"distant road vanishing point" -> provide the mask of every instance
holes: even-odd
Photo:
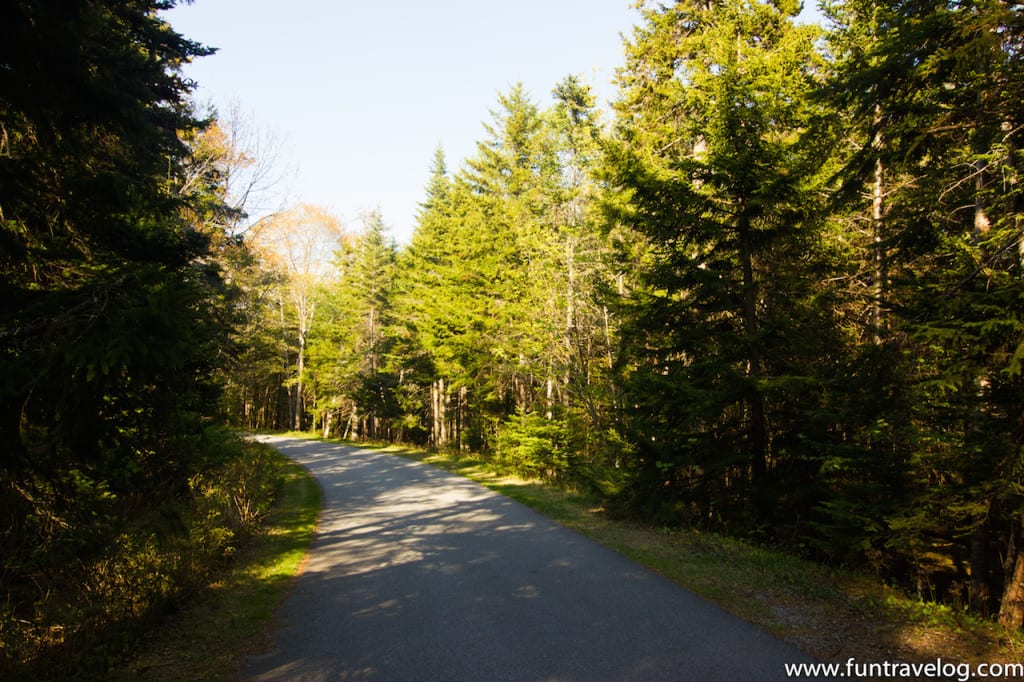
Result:
[[[785,680],[785,664],[811,662],[802,653],[652,572],[513,501],[461,477],[391,455],[349,446],[267,436],[261,438],[305,466],[317,477],[324,491],[324,509],[308,562],[282,607],[269,651],[247,660],[243,673],[250,680],[516,681]]]

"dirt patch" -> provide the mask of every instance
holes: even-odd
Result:
[[[760,624],[814,658],[824,662],[845,662],[852,658],[860,662],[886,662],[926,663],[938,660],[954,663],[1000,663],[1019,662],[1024,654],[1020,639],[992,624],[968,620],[960,624],[941,622],[915,622],[908,613],[909,605],[900,602],[906,598],[889,592],[883,585],[866,586],[860,581],[844,585],[839,581],[840,593],[833,599],[805,599],[789,590],[768,590],[756,596],[771,618]],[[874,594],[864,594],[866,589]]]

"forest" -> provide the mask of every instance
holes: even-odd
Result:
[[[0,462],[0,537],[5,585],[38,585],[57,557],[92,553],[141,510],[195,494],[194,480],[211,466],[211,430],[220,423],[244,430],[308,430],[325,436],[477,452],[499,468],[598,496],[611,512],[656,524],[686,525],[766,543],[826,564],[867,570],[922,597],[1020,629],[1024,624],[1024,151],[1024,16],[1019,5],[1001,0],[840,0],[822,3],[823,25],[800,23],[795,0],[639,1],[610,109],[602,108],[581,76],[567,75],[541,103],[519,85],[500,94],[473,156],[452,169],[442,148],[424,162],[424,197],[410,244],[395,244],[380,210],[369,211],[356,232],[323,208],[303,204],[250,220],[243,200],[260,170],[229,119],[197,109],[179,67],[209,50],[175,33],[156,13],[171,2],[89,2],[75,14],[50,3],[26,3],[0,11]]]

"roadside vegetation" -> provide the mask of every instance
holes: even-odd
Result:
[[[184,680],[236,680],[244,655],[258,652],[265,643],[276,609],[301,567],[315,532],[321,504],[321,492],[317,483],[304,469],[267,446],[259,446],[277,460],[280,489],[261,531],[240,548],[232,562],[211,580],[207,588],[183,605],[180,611],[154,624],[141,639],[139,647],[113,670],[114,679],[168,681]]]
[[[60,551],[61,540],[55,537],[28,556],[16,553],[11,557],[34,562],[26,572],[33,580],[4,584],[6,598],[0,616],[0,678],[41,680],[106,679],[120,669],[127,677],[149,679],[212,679],[230,676],[234,655],[262,632],[311,540],[319,508],[319,488],[303,470],[268,446],[246,442],[228,432],[210,432],[203,447],[210,466],[191,480],[188,495],[137,510],[139,514],[105,518],[105,551],[73,556]]]

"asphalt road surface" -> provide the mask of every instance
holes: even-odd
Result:
[[[324,510],[308,562],[282,607],[268,652],[247,660],[243,675],[253,680],[521,681],[787,680],[784,664],[809,661],[798,651],[650,571],[515,502],[466,479],[390,455],[352,447],[275,437],[262,438],[308,468],[318,479],[324,491]]]

